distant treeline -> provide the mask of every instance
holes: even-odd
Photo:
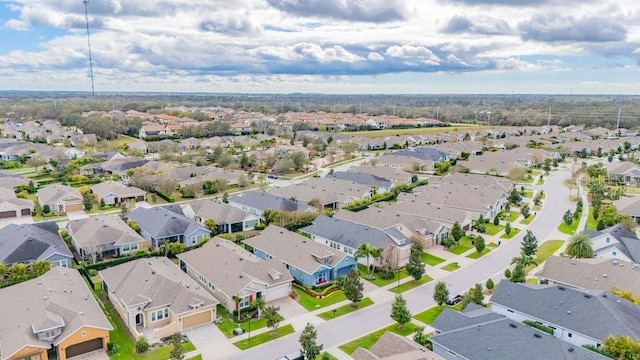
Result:
[[[429,117],[448,122],[480,123],[493,125],[538,126],[549,123],[553,125],[578,125],[616,127],[620,110],[620,126],[630,128],[640,125],[640,110],[637,105],[639,97],[619,95],[338,95],[312,94],[199,94],[195,93],[173,94],[162,93],[100,94],[93,96],[70,92],[0,92],[0,117],[14,119],[57,119],[63,121],[90,110],[100,110],[104,111],[119,110],[123,111],[134,110],[145,112],[170,112],[165,108],[178,106],[193,107],[221,107],[273,115],[294,111],[307,112],[364,113],[372,115],[395,115],[407,118]]]

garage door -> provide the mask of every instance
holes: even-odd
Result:
[[[31,210],[29,209],[22,209],[21,211],[21,215],[31,215]]]
[[[102,349],[103,347],[103,343],[102,338],[99,338],[87,341],[78,344],[72,345],[66,348],[66,357],[69,358],[90,352]]]
[[[269,289],[263,292],[263,297],[264,295],[265,302],[267,302],[287,297],[290,294],[291,290],[289,284],[284,284],[270,289]]]
[[[83,204],[70,204],[65,206],[66,212],[77,211],[82,211],[83,209]]]
[[[183,329],[187,329],[196,326],[212,322],[211,315],[211,311],[209,310],[204,312],[190,316],[186,316],[182,318],[182,323]]]
[[[5,218],[16,217],[16,211],[3,211],[5,212],[0,212],[0,218]]]

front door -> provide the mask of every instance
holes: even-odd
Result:
[[[138,326],[143,326],[143,315],[142,313],[138,313],[135,318],[135,324]]]

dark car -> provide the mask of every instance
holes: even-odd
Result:
[[[447,305],[452,306],[457,304],[461,302],[463,298],[461,295],[458,295],[453,298],[449,298],[446,302]]]
[[[267,177],[269,179],[278,179],[278,177],[276,175],[272,174],[268,174]]]

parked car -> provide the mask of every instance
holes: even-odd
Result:
[[[267,177],[269,179],[278,179],[278,176],[277,176],[273,174],[268,174]]]
[[[296,352],[296,353],[280,357],[281,358],[275,359],[278,360],[303,360],[304,358],[300,352]]]
[[[447,305],[452,306],[453,306],[461,302],[463,298],[461,295],[456,295],[455,297],[451,298],[449,298],[446,302]]]

